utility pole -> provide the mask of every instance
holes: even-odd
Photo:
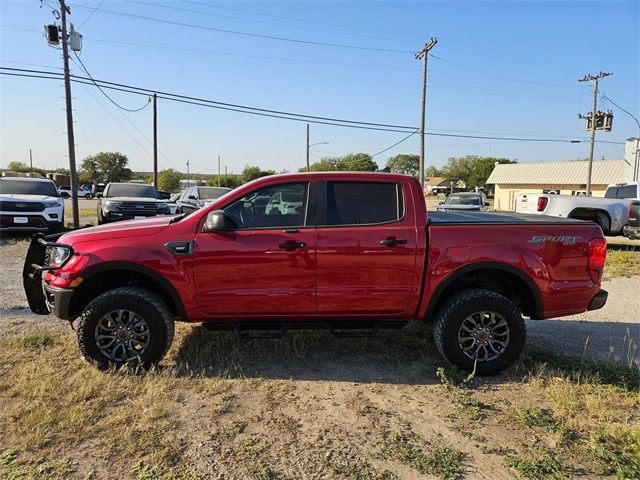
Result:
[[[310,127],[308,123],[306,125],[306,171],[309,172],[310,170],[310,163],[309,159],[310,151],[309,153],[310,147]]]
[[[427,69],[427,65],[429,52],[437,43],[437,39],[432,37],[429,42],[424,45],[423,49],[415,54],[415,58],[423,61],[423,73],[422,94],[421,115],[420,128],[419,132],[420,136],[420,164],[419,181],[423,189],[424,187],[425,155],[425,126],[426,104]]]
[[[227,167],[225,164],[225,187],[228,187],[227,170]]]
[[[158,175],[157,152],[157,96],[154,92],[152,99],[153,107],[153,184],[156,189],[158,188]]]
[[[189,160],[188,158],[186,162],[187,168],[187,184],[189,188],[191,185],[190,175],[189,168]]]
[[[74,228],[79,228],[79,221],[78,198],[77,192],[78,190],[78,179],[76,169],[75,146],[72,111],[72,104],[70,80],[69,67],[68,38],[66,21],[67,21],[66,15],[70,13],[70,9],[66,5],[64,0],[59,0],[61,10],[62,48],[63,52],[64,74],[64,79],[66,106],[67,134],[68,142],[71,190],[73,221]]]
[[[218,171],[217,186],[220,187],[221,185],[221,170],[220,155],[218,155]]]
[[[33,170],[32,153],[32,149],[29,149],[30,165],[30,169],[32,177],[33,175]]]
[[[602,72],[602,70],[599,74],[595,75],[588,74],[577,81],[582,82],[593,81],[593,102],[591,116],[591,132],[589,156],[587,185],[586,188],[586,195],[591,197],[591,185],[592,175],[593,157],[595,140],[595,136],[597,124],[597,102],[598,84],[600,79],[612,75],[612,73]]]

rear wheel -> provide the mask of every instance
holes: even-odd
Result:
[[[498,373],[507,368],[518,358],[523,349],[526,336],[525,324],[518,308],[509,300],[493,291],[482,289],[470,289],[455,294],[444,303],[438,312],[434,332],[434,337],[437,348],[447,361],[469,372],[475,370],[478,375],[490,375]]]
[[[107,292],[99,296],[90,303],[83,312],[78,325],[77,338],[80,349],[85,358],[102,368],[126,366],[148,368],[160,361],[170,347],[174,334],[174,326],[173,317],[165,302],[153,292],[137,287],[121,287]]]

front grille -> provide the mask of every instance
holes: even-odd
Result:
[[[31,202],[9,201],[0,201],[0,211],[21,212],[40,212],[44,210],[44,205],[39,202]]]
[[[128,216],[153,216],[157,214],[156,203],[144,203],[124,202],[121,208],[122,213]]]

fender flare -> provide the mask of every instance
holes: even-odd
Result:
[[[531,314],[530,318],[535,319],[542,319],[544,315],[544,306],[541,293],[534,281],[525,272],[520,269],[510,265],[498,262],[478,262],[466,265],[451,272],[442,280],[430,298],[426,313],[425,318],[430,318],[435,312],[436,307],[444,292],[454,281],[463,275],[475,271],[479,271],[489,269],[502,271],[514,275],[524,282],[528,289],[534,300],[534,310]]]
[[[106,262],[84,270],[81,274],[85,281],[99,274],[113,270],[128,271],[138,273],[150,277],[167,291],[172,301],[176,307],[180,320],[187,321],[187,316],[185,308],[181,298],[171,282],[162,275],[150,268],[134,264],[123,262]]]

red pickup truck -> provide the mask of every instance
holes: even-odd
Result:
[[[520,355],[526,338],[523,316],[539,319],[569,315],[603,307],[608,295],[600,285],[607,250],[601,229],[593,223],[552,217],[488,213],[427,212],[420,184],[412,177],[386,173],[327,173],[281,174],[261,178],[228,193],[209,205],[190,214],[129,221],[78,230],[58,236],[34,237],[26,257],[23,278],[30,307],[36,314],[50,314],[72,321],[80,316],[77,327],[78,344],[84,356],[102,367],[122,364],[149,366],[160,360],[171,345],[175,321],[201,322],[210,329],[234,329],[242,335],[261,330],[280,334],[291,328],[330,327],[334,333],[345,335],[403,326],[410,320],[435,320],[435,343],[447,361],[479,374],[494,374],[506,368]]]

